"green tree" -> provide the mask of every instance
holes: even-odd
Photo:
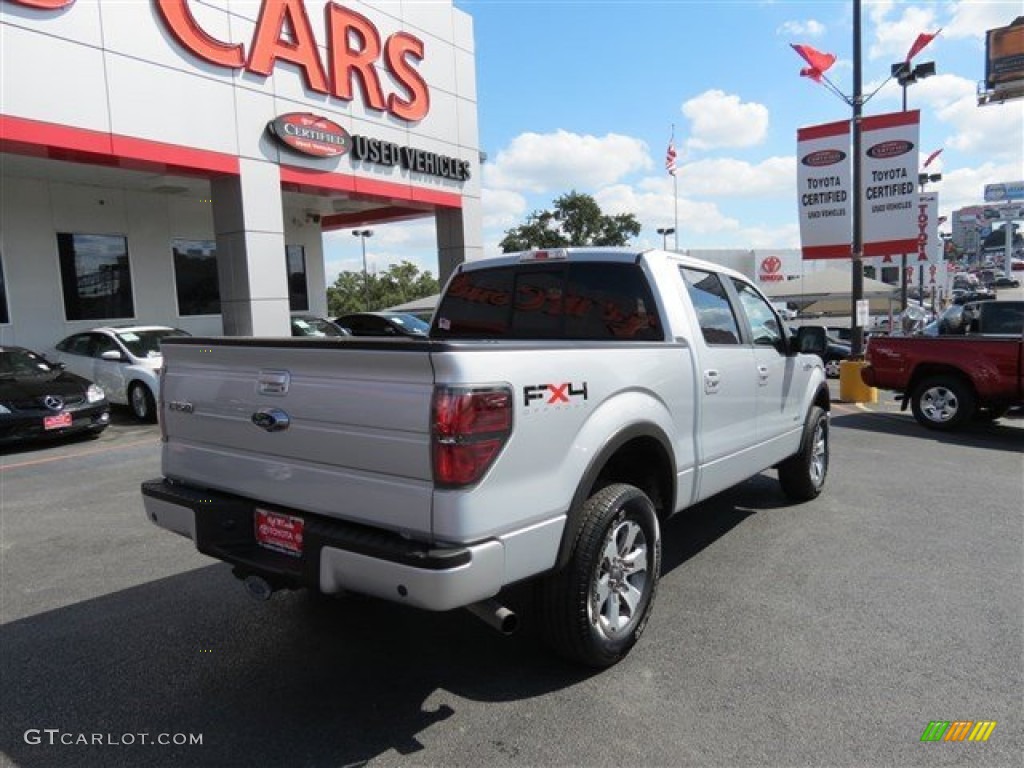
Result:
[[[611,216],[604,214],[592,196],[574,191],[555,199],[552,210],[536,211],[530,214],[524,224],[506,231],[505,238],[498,244],[504,253],[540,248],[593,245],[598,246],[623,246],[628,244],[630,238],[639,235],[641,226],[635,215],[631,213]]]
[[[333,317],[352,312],[364,311],[368,308],[372,311],[400,304],[435,294],[440,290],[438,282],[429,271],[421,272],[415,264],[403,260],[400,264],[391,264],[385,272],[367,274],[365,284],[363,272],[341,272],[333,285],[328,287],[327,292],[329,316]]]

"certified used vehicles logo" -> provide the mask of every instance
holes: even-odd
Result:
[[[914,143],[904,140],[890,140],[874,145],[867,150],[866,154],[870,157],[876,159],[883,159],[896,157],[907,153],[914,149]]]
[[[801,159],[801,163],[806,166],[815,167],[827,166],[841,162],[846,158],[846,154],[840,150],[830,149],[809,153]]]

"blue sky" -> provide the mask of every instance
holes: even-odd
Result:
[[[848,96],[853,90],[852,2],[693,1],[645,2],[594,2],[456,0],[455,5],[474,17],[480,144],[489,157],[482,170],[485,255],[497,255],[504,232],[570,189],[592,195],[607,214],[633,212],[644,226],[634,245],[661,246],[657,228],[674,226],[674,200],[678,200],[679,248],[793,248],[799,246],[796,194],[796,131],[800,127],[850,118],[851,108],[824,87],[798,75],[804,63],[789,45],[798,42],[838,56],[829,78]],[[908,107],[922,110],[921,156],[943,149],[928,171],[944,174],[938,185],[940,215],[981,202],[984,184],[1024,179],[1024,101],[977,107],[976,90],[985,68],[985,30],[1007,25],[1024,12],[1021,0],[949,2],[864,2],[862,6],[862,59],[864,96],[883,86],[864,108],[865,116],[900,110],[902,92],[895,80],[882,85],[894,62],[902,61],[918,33],[943,30],[913,62],[935,61],[938,74],[908,88]],[[406,259],[438,275],[433,220],[375,227],[366,249],[371,270]],[[325,236],[328,282],[341,270],[361,270],[359,240],[342,231]],[[677,197],[663,163],[673,124],[678,155]]]

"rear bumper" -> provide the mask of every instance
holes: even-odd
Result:
[[[194,541],[198,551],[234,565],[240,573],[261,575],[277,587],[312,587],[329,594],[349,590],[429,610],[450,610],[494,596],[502,588],[505,569],[505,550],[501,541],[491,540],[465,547],[436,549],[393,533],[288,509],[272,508],[235,495],[209,492],[159,479],[141,484],[146,515],[153,523]],[[295,556],[264,548],[256,542],[254,518],[257,507],[303,519],[303,555]]]

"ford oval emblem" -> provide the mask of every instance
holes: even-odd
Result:
[[[290,424],[290,418],[287,413],[280,409],[274,408],[266,408],[258,411],[253,414],[251,418],[253,424],[269,432],[281,431],[287,429]]]

